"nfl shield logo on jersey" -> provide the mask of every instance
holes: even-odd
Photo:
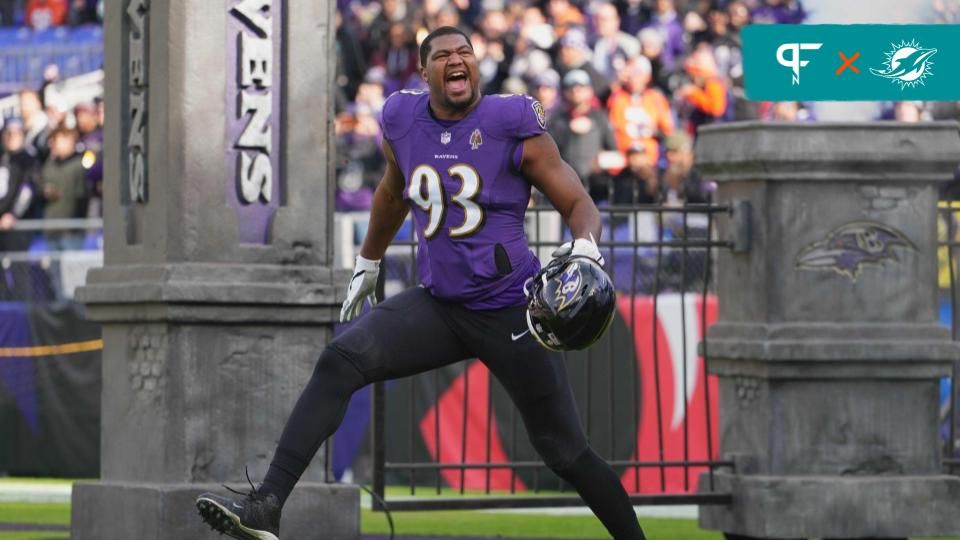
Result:
[[[469,141],[473,150],[477,150],[483,143],[482,135],[478,127],[472,133]]]
[[[449,143],[451,140],[451,133],[447,131],[443,132],[442,131],[440,138],[440,142],[445,145]]]

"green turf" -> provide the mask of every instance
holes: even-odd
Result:
[[[592,540],[610,538],[594,516],[539,515],[464,511],[434,511],[430,512],[396,512],[392,514],[397,535],[458,535],[474,537],[547,538]],[[660,540],[720,540],[722,535],[699,530],[695,520],[645,518],[641,521],[648,538]],[[361,516],[363,534],[385,534],[390,533],[385,514],[363,510]]]
[[[432,511],[428,512],[396,512],[392,514],[398,535],[491,537],[579,539],[588,540],[609,538],[596,519],[589,515],[551,515],[466,511]],[[0,523],[20,523],[61,525],[70,524],[70,503],[0,503]],[[699,530],[695,519],[640,518],[648,538],[659,540],[719,540],[723,537],[718,533]],[[363,534],[385,534],[390,531],[384,513],[361,510],[361,525]],[[34,532],[0,533],[0,540],[28,540],[65,539],[69,537],[67,533],[38,531]],[[402,495],[391,490],[392,497]],[[960,538],[941,539],[937,540],[960,540]],[[912,540],[935,540],[916,538]]]
[[[59,533],[36,531],[32,532],[0,533],[0,540],[54,540],[69,539],[69,533],[63,532]]]
[[[0,502],[0,523],[54,524],[59,525],[70,524],[70,503],[18,503]]]

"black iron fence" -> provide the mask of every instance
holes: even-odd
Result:
[[[725,504],[730,496],[714,489],[713,470],[734,465],[717,459],[717,383],[707,372],[706,327],[716,318],[717,302],[712,289],[715,250],[733,247],[731,242],[717,238],[715,223],[732,209],[719,205],[603,207],[604,231],[599,245],[618,293],[617,313],[611,328],[601,341],[586,351],[564,353],[583,424],[592,447],[615,467],[635,504]],[[384,502],[374,500],[374,509],[405,510],[582,506],[580,498],[542,463],[527,440],[508,395],[479,361],[469,361],[421,375],[376,385],[373,390],[373,490]],[[406,227],[391,247],[384,262],[383,287],[387,296],[416,283],[416,239]],[[531,247],[545,263],[553,250],[570,237],[553,208],[529,208],[526,228]],[[385,486],[404,486],[402,496]]]

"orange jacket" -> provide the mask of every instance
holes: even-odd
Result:
[[[659,145],[656,137],[659,133],[665,136],[672,135],[674,128],[674,124],[669,103],[660,90],[647,88],[639,97],[623,89],[615,90],[608,101],[609,116],[619,150],[625,154],[632,146],[642,146],[650,165],[655,165],[659,156]]]
[[[25,13],[25,20],[30,27],[44,26],[39,19],[42,18],[50,26],[63,26],[67,21],[68,4],[67,0],[29,0],[26,6]]]
[[[727,103],[727,95],[725,86],[718,78],[708,78],[705,83],[703,88],[696,87],[686,96],[686,100],[702,112],[713,117],[719,117],[723,115],[726,109]]]

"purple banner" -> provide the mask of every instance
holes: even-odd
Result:
[[[282,97],[282,80],[283,0],[227,0],[227,42],[226,127],[227,203],[237,211],[240,243],[264,244],[269,242],[269,225],[282,197],[281,141]]]

